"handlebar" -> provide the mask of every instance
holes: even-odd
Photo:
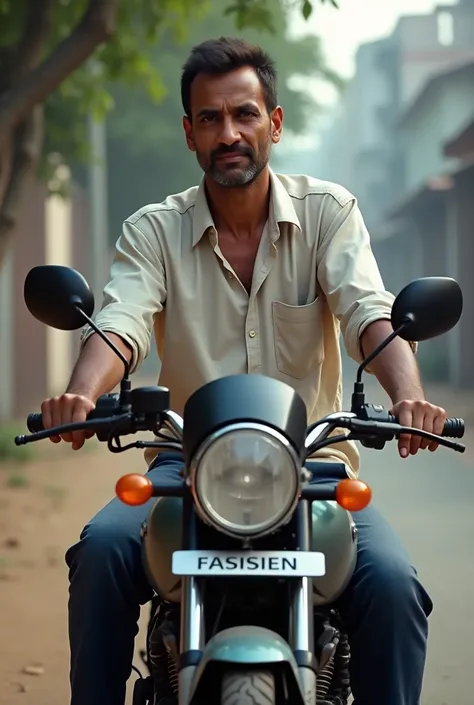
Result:
[[[28,414],[27,418],[26,425],[28,429],[31,433],[37,433],[45,430],[43,424],[42,413],[38,412]],[[96,408],[89,413],[87,417],[87,421],[93,420],[97,417]]]
[[[28,430],[32,433],[37,433],[41,432],[45,430],[43,423],[42,413],[35,412],[28,415],[26,423]],[[97,420],[103,417],[99,414],[97,409],[93,409],[87,416],[87,422]],[[83,425],[83,421],[78,424],[81,428]]]
[[[101,395],[98,400],[95,408],[88,414],[87,421],[92,421],[101,419],[105,419],[118,414],[120,410],[120,395],[115,393]],[[26,423],[28,430],[33,434],[39,433],[45,431],[43,423],[42,413],[35,412],[28,415]],[[101,441],[106,441],[108,437],[107,425],[103,424],[96,429],[97,438]],[[81,422],[78,427],[72,430],[79,430],[84,426]]]
[[[110,427],[120,420],[122,425],[120,432],[124,435],[141,431],[154,431],[159,417],[169,406],[169,390],[163,387],[141,387],[131,391],[132,408],[124,409],[120,404],[120,394],[112,393],[101,395],[97,401],[96,406],[87,416],[86,426],[83,421],[74,425],[73,429],[69,423],[67,431],[64,427],[63,432],[78,430],[89,428],[95,431],[99,441],[108,441]],[[40,434],[45,433],[42,414],[37,412],[28,415],[26,424],[29,431],[33,434]],[[33,440],[41,440],[38,435]],[[107,423],[96,423],[107,420]],[[47,437],[42,434],[41,438]]]
[[[96,408],[87,415],[87,421],[92,421],[96,419],[102,419],[110,415],[109,409],[112,410],[114,404],[117,409],[119,395],[115,394],[109,394],[99,398]],[[450,417],[446,419],[443,431],[441,435],[444,437],[457,438],[463,438],[465,430],[465,421],[461,418]],[[37,433],[45,430],[41,413],[35,412],[28,415],[26,423],[28,430],[32,433]],[[387,422],[394,424],[399,424],[398,418],[384,410],[387,417]]]
[[[33,413],[28,415],[27,426],[32,435],[16,436],[15,445],[22,445],[64,433],[89,429],[95,432],[99,441],[108,441],[110,450],[114,449],[110,442],[111,437],[117,437],[144,431],[159,433],[159,427],[165,426],[173,431],[172,436],[160,441],[160,446],[173,446],[175,450],[180,441],[182,419],[172,412],[168,411],[168,390],[158,387],[133,389],[134,399],[131,406],[126,409],[120,405],[119,394],[108,394],[100,397],[94,410],[89,413],[85,422],[73,423],[44,430],[42,413]],[[350,431],[350,437],[368,447],[382,449],[387,441],[404,434],[418,435],[433,440],[446,447],[464,453],[465,446],[419,429],[402,426],[398,423],[398,419],[381,406],[365,404],[358,414],[344,412],[331,414],[308,428],[308,436],[314,433],[316,428],[321,428],[315,439],[307,448],[309,454],[325,446],[344,440],[347,436],[329,437],[333,428],[344,427]],[[461,438],[464,434],[465,428],[463,418],[447,418],[442,437]],[[156,446],[157,442],[140,442],[122,448],[118,445],[115,450],[123,450],[133,447],[145,447]]]

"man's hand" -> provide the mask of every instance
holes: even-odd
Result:
[[[398,418],[400,425],[416,428],[439,435],[443,435],[444,425],[447,417],[446,412],[443,408],[433,405],[424,400],[416,401],[405,400],[395,404],[390,412]],[[406,458],[409,454],[414,455],[421,449],[427,449],[434,452],[438,447],[438,443],[433,442],[428,439],[413,435],[407,435],[400,436],[398,445],[399,453],[402,458]]]
[[[58,397],[48,399],[43,402],[41,406],[43,425],[45,429],[61,425],[85,421],[89,412],[95,408],[95,403],[85,396],[70,393],[66,393]],[[72,443],[72,450],[78,450],[83,446],[86,439],[91,438],[95,433],[91,431],[76,431],[73,433],[68,433],[61,436],[54,436],[49,439],[54,443],[59,443],[61,439],[68,443]]]

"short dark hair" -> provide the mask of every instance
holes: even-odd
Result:
[[[272,112],[277,106],[277,75],[274,61],[261,47],[250,44],[241,38],[221,37],[217,39],[211,39],[203,42],[192,49],[188,58],[183,67],[181,79],[181,94],[183,107],[186,115],[191,118],[191,85],[198,74],[222,75],[243,67],[250,67],[254,69],[262,86],[267,112]]]

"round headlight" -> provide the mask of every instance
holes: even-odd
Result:
[[[246,424],[240,428],[236,427],[224,429],[208,439],[198,452],[193,471],[193,487],[198,510],[202,517],[224,532],[236,536],[259,536],[276,529],[291,516],[298,499],[300,484],[300,461],[284,436],[264,426]]]

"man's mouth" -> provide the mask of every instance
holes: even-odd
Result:
[[[224,153],[217,155],[216,159],[219,161],[235,161],[247,156],[247,155],[240,153]]]

